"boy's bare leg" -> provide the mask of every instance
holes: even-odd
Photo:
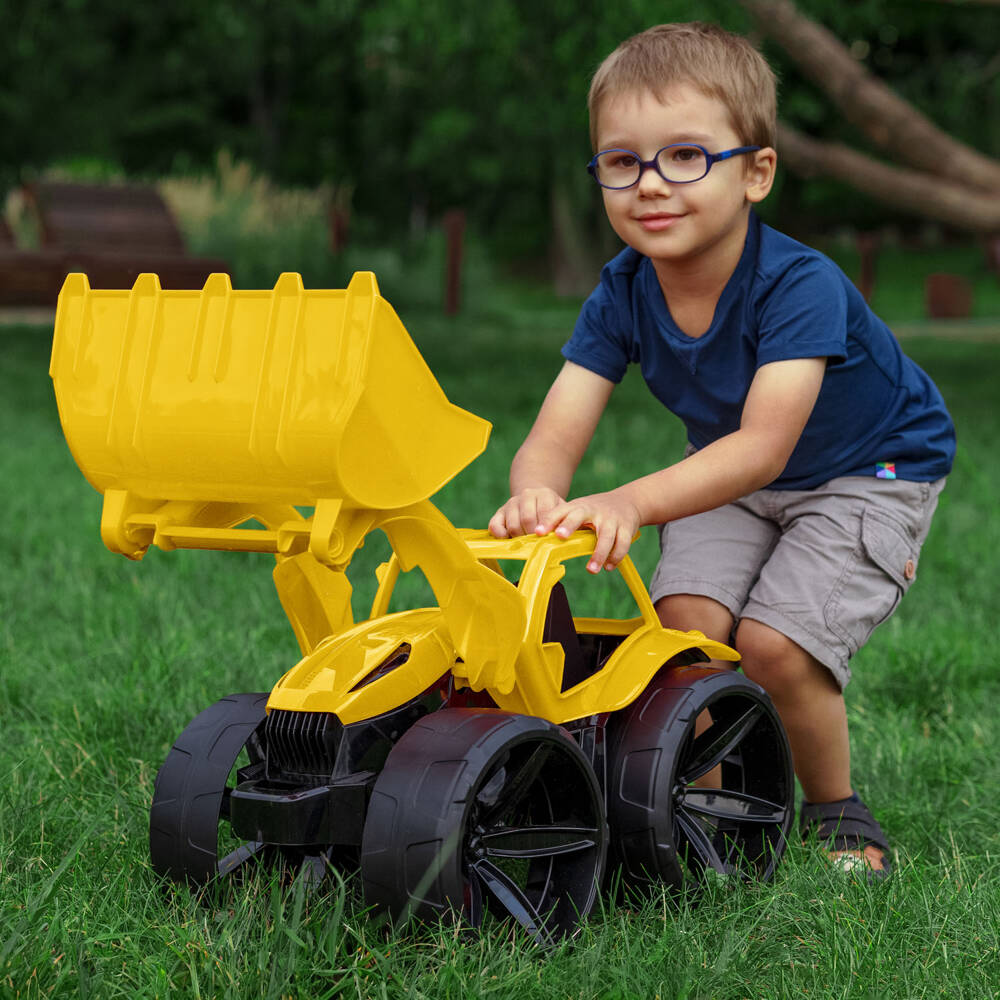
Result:
[[[793,641],[770,627],[750,619],[742,619],[737,631],[736,648],[741,652],[743,672],[767,691],[781,718],[790,743],[795,770],[807,800],[814,802],[838,801],[851,795],[850,756],[846,710],[842,693],[827,669]],[[685,630],[696,628],[717,641],[728,642],[733,618],[725,607],[711,598],[681,594],[662,598],[655,607],[664,626]],[[835,856],[842,854],[863,855],[874,870],[883,868],[881,851],[869,846],[865,851],[831,852]],[[706,727],[709,721],[700,717],[696,724],[696,732]]]
[[[732,614],[722,605],[710,598],[695,595],[679,594],[663,598],[656,603],[656,610],[663,626],[684,631],[698,629],[711,639],[728,644],[733,624]],[[721,788],[721,764],[694,781],[697,786],[705,788]],[[710,712],[703,710],[695,721],[695,736],[699,735],[711,726]],[[710,665],[733,669],[732,662],[709,660]]]
[[[742,657],[743,672],[767,691],[780,715],[791,746],[796,773],[807,801],[830,802],[851,796],[850,757],[846,712],[843,696],[829,671],[802,648],[774,629],[750,619],[743,619],[738,627],[736,642]]]
[[[751,619],[743,619],[737,629],[736,646],[741,653],[743,672],[767,691],[781,718],[790,743],[795,771],[807,800],[813,802],[832,802],[849,797],[853,792],[850,774],[850,751],[846,710],[842,692],[828,670],[801,647],[773,628]],[[870,846],[863,851],[829,852],[834,856],[846,854],[865,857],[873,869],[882,869],[882,852],[877,848]]]
[[[708,638],[725,644],[729,644],[734,618],[725,606],[711,598],[696,595],[682,594],[674,594],[660,599],[655,606],[660,622],[666,627],[684,631],[696,629],[705,634]],[[732,667],[728,661],[711,661],[716,664]]]

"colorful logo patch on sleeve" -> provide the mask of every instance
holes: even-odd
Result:
[[[897,479],[896,472],[895,463],[884,462],[876,463],[876,477],[882,479]]]

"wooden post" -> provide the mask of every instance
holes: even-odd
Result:
[[[344,251],[348,244],[351,219],[352,201],[354,185],[346,183],[342,183],[334,186],[328,207],[328,229],[330,250],[334,255],[338,255]]]
[[[992,234],[984,239],[984,249],[989,269],[1000,279],[1000,234]]]
[[[963,276],[949,273],[931,273],[925,278],[925,303],[929,318],[965,318],[970,315],[972,304],[972,290],[970,282]]]
[[[875,286],[876,264],[881,238],[879,232],[868,232],[856,234],[856,245],[860,259],[860,272],[857,285],[865,301],[870,303]]]
[[[335,255],[339,255],[345,248],[348,242],[350,223],[350,209],[334,204],[328,209],[329,239],[330,251]]]
[[[465,219],[465,211],[461,209],[451,209],[443,216],[443,225],[446,237],[446,273],[444,311],[446,315],[453,316],[458,313],[460,306],[461,278]]]

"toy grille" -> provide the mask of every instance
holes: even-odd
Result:
[[[267,751],[267,774],[269,779],[279,780],[288,776],[306,776],[327,779],[332,775],[343,730],[341,723],[333,713],[273,710],[268,714],[265,726],[265,740]]]

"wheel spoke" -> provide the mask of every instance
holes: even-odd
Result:
[[[468,898],[466,912],[466,918],[471,927],[477,928],[481,925],[484,911],[482,879],[472,866],[468,881]]]
[[[549,857],[571,853],[595,847],[599,831],[594,828],[551,824],[520,827],[507,827],[482,835],[482,842],[489,857],[526,858]]]
[[[755,704],[730,725],[725,727],[720,724],[714,724],[696,738],[691,745],[690,755],[683,768],[683,777],[678,779],[681,784],[689,784],[718,766],[742,741],[751,730],[764,712],[764,708],[759,704]]]
[[[516,883],[512,880],[499,868],[486,859],[479,859],[470,866],[471,869],[506,912],[518,922],[532,937],[538,944],[546,946],[553,944],[550,935],[545,931],[541,916]]]
[[[479,819],[484,828],[494,825],[502,815],[511,813],[515,810],[539,775],[550,753],[550,747],[546,744],[540,744],[531,754],[520,768],[508,776],[504,786],[500,789],[496,803]]]
[[[229,820],[231,815],[231,798],[233,789],[227,786],[223,789],[220,804],[219,815],[221,820]]]
[[[217,872],[220,876],[230,874],[242,865],[256,856],[266,846],[264,842],[253,841],[246,843],[218,860],[217,867]]]
[[[683,806],[679,805],[675,810],[675,816],[678,826],[705,867],[709,867],[720,873],[726,874],[730,872],[730,867],[721,858],[707,833],[701,826],[694,817],[687,813]]]
[[[782,823],[787,815],[787,809],[783,805],[751,795],[732,790],[704,788],[685,788],[679,797],[679,801],[686,809],[698,814],[726,820],[764,824]]]
[[[301,876],[308,889],[316,889],[321,885],[326,877],[329,862],[328,853],[324,851],[317,854],[307,854],[303,856],[300,868]]]

